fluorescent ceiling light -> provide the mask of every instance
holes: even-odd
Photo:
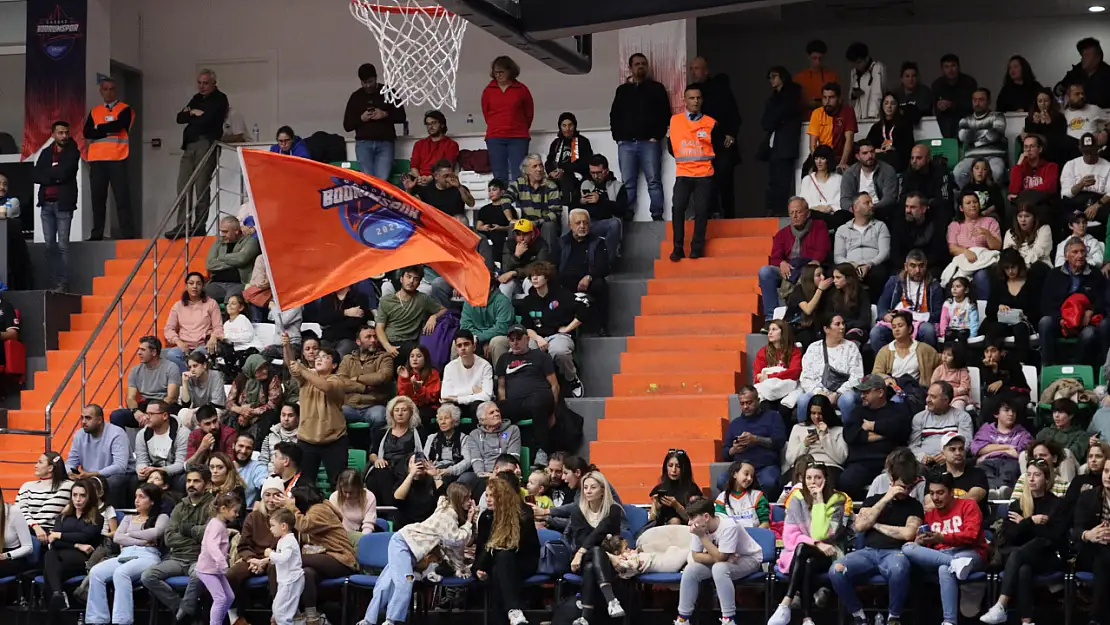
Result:
[[[1088,7],[1088,11],[1092,13],[1100,13],[1105,11],[1107,9],[1101,5],[1093,5]]]

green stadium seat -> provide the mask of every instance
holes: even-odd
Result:
[[[361,476],[365,470],[368,459],[367,451],[358,449],[350,449],[348,453],[348,467],[356,469]]]
[[[948,169],[952,170],[959,161],[961,151],[958,140],[952,138],[930,138],[918,142],[925,145],[930,148],[930,157],[943,156],[947,159]]]
[[[407,159],[394,159],[393,166],[388,181],[395,186],[401,187],[402,183],[402,175],[409,172],[411,169],[411,162]]]
[[[522,445],[520,455],[521,471],[522,481],[526,482],[531,472],[531,460],[532,456],[530,448]]]
[[[1042,367],[1041,372],[1040,393],[1043,393],[1046,388],[1054,382],[1063,378],[1075,378],[1081,381],[1085,389],[1092,391],[1095,387],[1095,377],[1093,368],[1086,365],[1058,365]],[[1037,406],[1044,410],[1051,409],[1051,404],[1041,403]],[[1080,408],[1087,408],[1090,404],[1080,404]]]

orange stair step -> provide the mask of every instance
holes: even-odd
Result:
[[[769,256],[772,245],[772,238],[766,237],[735,237],[731,238],[708,238],[706,242],[706,256],[713,257],[745,257],[752,256],[765,257]],[[660,242],[660,258],[666,258],[673,249],[673,242],[669,239]]]
[[[633,353],[663,351],[672,351],[678,348],[683,348],[692,351],[709,351],[713,350],[730,351],[743,351],[746,346],[746,335],[740,334],[721,334],[719,335],[669,335],[647,336],[631,336],[626,338],[626,353]]]
[[[603,419],[598,422],[598,440],[698,440],[703,439],[722,440],[728,420],[723,418],[716,419],[697,416],[687,416],[682,418],[652,420],[646,423],[628,419]]]
[[[713,219],[708,221],[707,228],[707,239],[733,237],[771,237],[781,229],[778,218],[752,218],[750,219]],[[694,225],[692,221],[684,221],[687,244],[692,237]],[[665,237],[668,242],[672,239],[674,223],[668,220],[666,227],[666,233]]]
[[[615,488],[617,484],[631,485],[637,487],[647,486],[652,487],[660,481],[662,458],[657,462],[646,464],[610,464],[603,467],[603,472],[607,479]],[[701,485],[707,484],[710,478],[709,464],[692,465],[694,481]],[[623,500],[625,495],[623,490],[617,489]]]
[[[648,396],[674,394],[685,395],[696,394],[734,394],[742,383],[736,370],[722,372],[681,372],[638,374],[614,374],[613,379],[613,396],[637,395]]]
[[[753,313],[712,313],[708,314],[667,315],[638,316],[634,321],[635,335],[682,335],[693,334],[702,335],[747,334],[753,331]]]
[[[734,371],[743,365],[743,351],[692,351],[624,352],[621,357],[620,373],[672,373],[678,371]]]
[[[751,257],[724,257],[705,257],[697,259],[685,259],[678,262],[673,262],[665,258],[654,261],[654,276],[660,279],[694,277],[748,277],[757,276],[759,269],[766,265],[767,260],[765,256]]]
[[[686,395],[666,395],[610,397],[605,400],[604,420],[623,419],[643,420],[652,419],[670,419],[679,414],[707,418],[729,418],[730,394],[710,394],[698,395],[688,394]]]
[[[744,312],[754,314],[759,312],[759,295],[752,294],[655,295],[644,296],[641,300],[640,315],[667,315],[682,314]]]
[[[689,294],[700,295],[718,293],[740,294],[745,293],[759,293],[758,277],[725,277],[705,278],[691,277],[685,278],[661,279],[657,277],[648,281],[647,286],[647,295],[682,295]]]
[[[595,441],[590,444],[590,462],[604,469],[607,464],[626,464],[632,459],[658,459],[659,464],[671,448],[683,448],[689,455],[693,465],[713,463],[720,452],[721,442],[707,439],[681,440],[624,441]]]

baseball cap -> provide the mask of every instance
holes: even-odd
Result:
[[[877,374],[869,374],[863,378],[859,384],[855,386],[853,390],[860,392],[879,389],[885,389],[886,385],[883,377]]]
[[[958,439],[966,445],[967,442],[964,436],[956,432],[950,432],[943,435],[941,439],[941,447],[943,448],[947,446],[954,440]]]
[[[534,231],[535,227],[534,223],[530,220],[521,218],[515,221],[513,225],[513,230],[526,233],[530,233]]]
[[[520,324],[515,324],[510,326],[507,332],[507,336],[513,336],[514,334],[525,335],[527,332],[525,328]]]
[[[1096,147],[1095,136],[1091,133],[1084,133],[1080,138],[1080,144],[1081,148],[1085,148]]]

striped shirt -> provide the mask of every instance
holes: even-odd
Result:
[[[553,222],[558,223],[564,203],[559,186],[551,179],[545,178],[538,189],[534,188],[525,177],[521,177],[510,183],[504,195],[519,212],[522,217],[538,223],[547,222]]]
[[[36,480],[24,483],[20,488],[15,503],[16,507],[20,510],[30,526],[38,526],[48,532],[52,529],[56,518],[70,501],[70,492],[73,485],[73,481],[65,480],[55,492],[51,480]]]

